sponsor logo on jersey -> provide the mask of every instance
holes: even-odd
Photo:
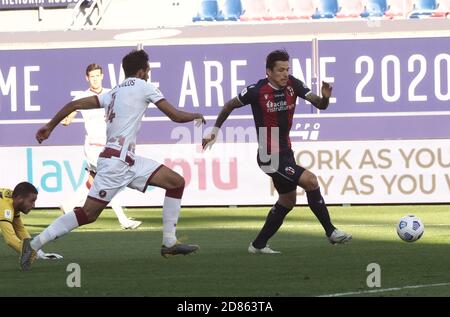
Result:
[[[104,190],[100,190],[99,192],[99,196],[102,198],[104,198],[106,195],[106,191]]]
[[[269,100],[268,102],[267,100],[266,106],[267,112],[273,112],[284,111],[292,109],[295,107],[295,104],[290,104],[289,106],[285,100],[282,100],[277,102],[273,102]]]

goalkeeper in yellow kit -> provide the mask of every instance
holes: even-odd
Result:
[[[28,214],[35,206],[35,202],[37,198],[38,192],[33,184],[26,182],[22,182],[17,185],[12,192],[10,189],[0,188],[0,226],[1,232],[6,243],[21,255],[23,240],[31,238],[22,221],[20,213]],[[61,255],[53,253],[45,253],[40,249],[36,254],[36,259],[63,259]]]

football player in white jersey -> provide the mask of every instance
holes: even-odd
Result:
[[[166,190],[163,206],[163,233],[161,253],[164,257],[181,254],[186,255],[198,250],[200,246],[180,243],[176,236],[176,226],[178,221],[182,196],[185,184],[184,178],[174,171],[152,159],[136,156],[134,151],[141,120],[149,104],[152,103],[174,122],[181,123],[195,121],[199,124],[206,123],[202,114],[185,112],[177,109],[169,103],[155,86],[148,82],[150,68],[148,54],[142,50],[134,50],[123,58],[122,64],[125,74],[125,80],[106,94],[88,97],[69,102],[45,125],[36,132],[36,139],[40,143],[48,138],[54,129],[64,118],[75,110],[97,108],[101,107],[106,109],[107,129],[107,143],[98,160],[96,176],[83,207],[67,213],[58,218],[31,241],[27,240],[23,243],[20,265],[22,270],[29,270],[36,256],[36,251],[42,248],[46,243],[64,235],[82,225],[94,222],[113,197],[123,188],[128,187],[145,192],[148,185],[157,186]]]
[[[83,118],[86,132],[84,147],[84,152],[89,174],[89,178],[85,186],[80,186],[71,198],[62,203],[60,207],[64,213],[71,211],[76,207],[82,206],[87,196],[96,172],[97,160],[106,143],[106,131],[105,112],[103,108],[75,111],[67,116],[61,123],[65,126],[70,125],[78,112],[80,112]],[[110,89],[103,88],[102,84],[103,78],[103,72],[101,66],[97,64],[89,64],[86,69],[86,79],[89,84],[89,88],[76,96],[74,100],[90,96],[99,95],[110,91]],[[119,197],[115,196],[111,201],[110,204],[118,219],[123,229],[137,229],[143,222],[130,219],[124,213]]]

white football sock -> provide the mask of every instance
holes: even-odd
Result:
[[[120,202],[116,194],[110,202],[110,205],[116,215],[117,218],[121,225],[127,225],[129,221],[128,217],[125,214],[122,207]]]
[[[59,237],[61,237],[79,226],[76,215],[73,211],[68,212],[62,215],[56,219],[41,233],[35,237],[33,239],[30,244],[34,250],[38,250],[42,248],[45,244]]]
[[[174,198],[165,196],[163,207],[163,243],[166,247],[170,247],[174,245],[177,241],[176,234],[176,227],[178,219],[180,213],[181,199],[179,198]]]

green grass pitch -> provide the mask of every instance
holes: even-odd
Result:
[[[278,255],[252,255],[247,253],[247,247],[262,226],[269,207],[205,208],[183,208],[178,226],[178,238],[202,246],[198,253],[187,256],[177,256],[166,259],[160,256],[161,234],[161,209],[128,209],[126,214],[144,222],[136,231],[122,231],[111,210],[107,209],[95,223],[83,227],[47,245],[43,250],[63,254],[64,261],[36,261],[29,272],[20,272],[18,262],[18,255],[4,243],[0,244],[0,275],[0,296],[135,296],[170,297],[288,297],[332,295],[337,296],[450,296],[450,205],[411,206],[358,206],[329,208],[333,223],[339,228],[353,234],[353,241],[344,245],[331,245],[326,239],[319,223],[307,207],[298,207],[291,211],[278,233],[269,241],[272,248],[283,252]],[[399,218],[408,214],[416,214],[425,224],[425,233],[419,241],[412,243],[401,242],[396,233],[395,225]],[[32,235],[40,232],[60,214],[57,210],[35,210],[23,220]],[[66,269],[70,263],[78,263],[81,269],[81,287],[68,288],[66,281],[70,273]],[[370,273],[366,267],[371,263],[378,263],[381,269],[381,287],[368,288],[366,281]]]

